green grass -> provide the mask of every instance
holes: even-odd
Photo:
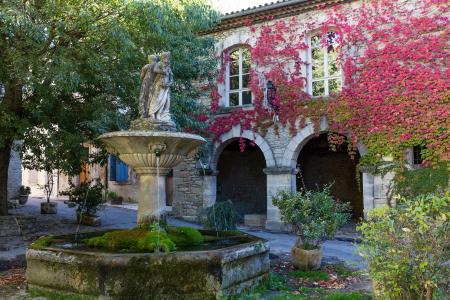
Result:
[[[333,293],[322,298],[319,299],[326,300],[368,300],[372,299],[372,297],[361,293],[359,292],[354,292],[350,293]]]
[[[84,296],[72,294],[59,293],[54,291],[36,290],[31,290],[29,294],[32,298],[33,299],[38,297],[41,298],[41,297],[47,300],[92,300],[97,299],[96,297]]]
[[[338,277],[342,278],[346,278],[355,275],[355,271],[352,270],[346,267],[345,264],[341,263],[333,265],[333,269],[335,270]]]
[[[290,272],[290,274],[288,275],[298,278],[307,279],[313,281],[326,281],[330,279],[329,274],[323,271],[304,271],[297,270]]]

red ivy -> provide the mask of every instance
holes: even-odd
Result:
[[[426,145],[428,160],[450,160],[450,118],[448,53],[449,45],[449,20],[446,16],[449,11],[448,1],[436,0],[417,0],[415,4],[389,0],[372,0],[364,3],[358,8],[348,5],[340,5],[322,10],[327,16],[325,22],[318,23],[313,12],[299,19],[294,17],[287,20],[278,20],[259,26],[249,26],[252,33],[251,59],[254,65],[250,85],[253,95],[253,108],[249,110],[237,109],[228,114],[213,117],[210,128],[216,140],[235,125],[241,125],[241,130],[250,130],[264,133],[270,125],[274,112],[263,104],[263,78],[270,79],[277,86],[277,98],[274,103],[281,108],[278,112],[281,126],[289,126],[291,134],[295,134],[297,130],[305,125],[307,118],[318,124],[320,117],[327,116],[330,124],[330,130],[348,136],[352,145],[363,143],[376,154],[391,152],[400,155],[406,147],[418,144]],[[303,71],[309,63],[301,60],[300,54],[307,50],[306,35],[312,30],[319,29],[325,34],[331,28],[339,34],[340,54],[339,61],[342,67],[345,84],[340,94],[324,99],[313,99],[304,91],[307,79]],[[225,70],[229,60],[226,52],[222,57],[222,67],[217,83],[211,94],[213,112],[218,111],[220,95],[217,87],[225,85]],[[330,143],[340,143],[342,139],[330,137]]]

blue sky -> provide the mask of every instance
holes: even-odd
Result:
[[[210,0],[213,6],[214,7],[223,13],[226,13],[240,10],[246,8],[255,6],[276,1],[277,0]]]

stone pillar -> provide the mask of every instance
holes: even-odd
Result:
[[[288,167],[272,167],[270,168],[265,168],[264,172],[267,176],[267,212],[266,229],[274,231],[286,231],[287,229],[281,220],[281,216],[278,208],[272,204],[272,197],[280,190],[285,190],[292,191],[292,183],[293,177],[295,181],[295,169]]]
[[[372,209],[374,208],[374,177],[372,174],[365,172],[362,173],[363,195],[363,204],[364,218],[368,217],[367,216],[367,212]]]
[[[166,179],[167,171],[161,172],[158,177],[155,169],[154,172],[144,173],[139,173],[138,190],[137,196],[138,200],[138,223],[150,223],[164,215],[166,207]]]
[[[210,172],[210,174],[205,174],[203,177],[203,207],[209,207],[214,205],[216,201],[217,193],[217,172]]]

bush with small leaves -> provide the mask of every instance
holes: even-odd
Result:
[[[386,207],[374,209],[368,213],[368,219],[357,228],[361,233],[362,243],[360,249],[361,253],[368,261],[368,267],[369,273],[374,282],[374,292],[381,299],[443,299],[448,297],[448,279],[450,275],[449,257],[450,233],[450,191],[443,195],[425,195],[409,201],[403,201],[402,206],[395,208]]]

